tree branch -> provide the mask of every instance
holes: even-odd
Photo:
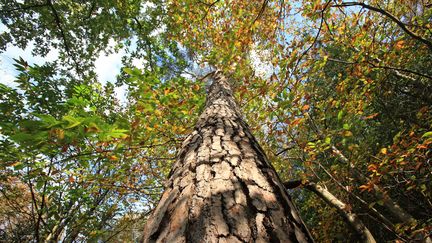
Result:
[[[330,6],[333,7],[345,7],[356,6],[360,6],[365,8],[382,14],[389,18],[399,26],[402,30],[413,38],[419,41],[428,46],[428,48],[432,50],[432,42],[426,39],[425,39],[411,31],[411,30],[407,28],[408,27],[397,18],[395,16],[388,12],[383,9],[359,2],[345,2],[343,3]]]
[[[302,59],[309,51],[315,44],[317,41],[322,29],[324,21],[324,13],[327,8],[331,2],[331,0],[329,0],[325,5],[321,12],[321,18],[320,25],[318,29],[317,33],[312,43],[301,55],[297,61],[290,75],[290,79],[293,74],[294,74],[298,67]],[[287,67],[287,73],[289,69]]]
[[[53,5],[52,0],[47,0],[47,3],[51,9],[55,19],[55,22],[58,28],[59,28],[60,34],[64,44],[65,49],[67,53],[71,58],[75,65],[76,70],[78,75],[81,75],[82,73],[78,63],[75,58],[71,51],[71,49],[67,41],[67,39],[64,31],[61,25],[61,21],[59,16],[56,10]]]
[[[394,71],[396,74],[396,75],[400,76],[404,78],[408,78],[412,80],[412,78],[411,78],[400,73],[400,72],[404,72],[417,75],[418,76],[430,79],[432,80],[432,76],[430,76],[426,74],[419,73],[419,72],[403,68],[388,66],[372,64],[374,63],[367,61],[363,63],[365,63],[369,65],[373,68],[378,68],[390,70]],[[327,60],[334,62],[342,63],[352,65],[361,64],[361,62],[354,62],[348,61],[332,58],[329,57]]]
[[[18,7],[11,9],[2,9],[1,12],[8,13],[12,12],[17,11],[25,10],[35,8],[44,7],[50,5],[47,3],[42,3],[44,4],[27,5],[22,5],[19,7]]]
[[[198,2],[203,4],[207,6],[208,6],[207,10],[205,14],[201,19],[201,21],[205,19],[207,16],[210,10],[214,5],[220,1],[221,0],[217,0],[212,3],[211,4],[200,1],[198,1]]]
[[[252,23],[251,26],[253,26],[257,20],[261,17],[264,12],[266,7],[268,3],[268,0],[264,0],[264,1],[258,14]]]

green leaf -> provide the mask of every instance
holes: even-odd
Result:
[[[65,128],[65,129],[69,129],[77,126],[81,124],[82,121],[80,119],[67,115],[63,117],[63,120],[68,122],[69,123]]]
[[[50,115],[44,114],[35,114],[35,116],[39,118],[45,123],[46,123],[46,127],[49,128],[53,127],[62,123],[63,122],[59,121],[55,118]]]
[[[344,114],[343,110],[340,110],[338,113],[337,119],[340,121],[341,120],[342,120]]]
[[[28,142],[34,139],[34,135],[32,134],[21,132],[11,136],[10,138],[16,142],[20,143],[23,142]]]
[[[425,133],[421,136],[423,137],[421,138],[432,137],[432,131],[430,131]]]
[[[14,170],[20,170],[24,168],[25,166],[25,164],[21,162],[16,163],[13,167],[14,167]]]
[[[44,185],[44,181],[43,180],[39,180],[38,182],[37,180],[36,187],[38,190],[42,189],[43,185]]]
[[[108,132],[105,132],[101,134],[101,137],[108,140],[112,138],[124,138],[128,137],[128,134],[125,134],[129,131],[128,130],[122,129],[113,129]]]

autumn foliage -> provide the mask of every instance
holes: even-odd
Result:
[[[207,85],[202,79],[209,71],[219,69],[232,81],[236,99],[253,133],[265,151],[281,179],[310,181],[322,186],[347,205],[347,211],[357,214],[378,242],[390,241],[407,242],[426,239],[432,230],[432,155],[432,3],[421,0],[393,1],[389,0],[351,1],[334,0],[274,1],[267,0],[253,1],[240,0],[126,1],[21,1],[1,0],[0,5],[1,29],[0,48],[3,52],[12,46],[31,49],[33,56],[45,57],[53,48],[59,52],[56,60],[39,63],[17,56],[9,57],[14,66],[14,83],[0,82],[0,241],[16,242],[27,241],[133,241],[139,239],[148,215],[158,202],[165,180],[183,140],[193,129],[198,116],[203,109]],[[356,241],[360,238],[331,207],[302,186],[289,190],[316,242]],[[121,68],[113,82],[98,78],[95,62],[99,56],[115,53],[121,56]],[[125,91],[124,96],[117,96],[119,88]]]

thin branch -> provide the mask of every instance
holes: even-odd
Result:
[[[428,48],[432,50],[432,42],[426,39],[425,39],[408,29],[406,25],[403,23],[396,17],[392,14],[388,12],[383,9],[359,2],[345,2],[343,3],[330,6],[333,7],[343,7],[360,6],[365,8],[382,14],[389,18],[399,26],[402,30],[413,38],[419,41],[428,46]]]
[[[203,4],[207,6],[208,6],[207,10],[203,17],[202,16],[201,21],[205,19],[207,16],[210,10],[214,5],[220,1],[221,0],[217,0],[212,3],[211,4],[200,1],[198,1],[198,2]]]
[[[368,62],[368,64],[372,66],[374,68],[380,68],[392,70],[396,71],[400,71],[409,73],[413,74],[430,79],[432,80],[432,76],[431,76],[417,72],[417,71],[410,70],[402,68],[393,67],[389,66],[376,65],[372,63]]]
[[[312,43],[301,55],[297,61],[294,67],[292,73],[291,71],[290,77],[294,74],[298,67],[298,66],[302,59],[309,51],[315,44],[317,41],[322,29],[324,21],[324,15],[325,11],[331,2],[331,0],[329,0],[325,5],[321,12],[321,18],[320,25],[318,29],[317,33]],[[289,70],[288,67],[287,70]]]
[[[13,12],[15,11],[28,10],[28,9],[44,7],[50,5],[47,3],[42,3],[44,4],[27,5],[22,5],[19,7],[18,7],[11,9],[2,9],[0,12],[7,13]]]
[[[69,45],[67,40],[66,35],[61,25],[61,21],[57,11],[56,10],[53,5],[52,0],[47,0],[47,3],[51,9],[55,19],[55,22],[60,32],[61,37],[63,41],[65,49],[67,53],[71,58],[73,61],[75,65],[76,70],[78,75],[81,75],[82,73],[80,68],[78,67],[80,66],[78,62],[76,60],[74,56],[71,52],[71,49]]]
[[[403,68],[388,66],[381,65],[377,65],[367,61],[368,62],[363,62],[374,68],[378,68],[391,70],[395,71],[396,74],[400,76],[404,75],[397,72],[404,72],[417,75],[422,77],[427,78],[432,80],[432,76],[430,76],[426,74],[419,73],[419,72]],[[334,62],[342,63],[351,65],[362,64],[359,62],[354,62],[348,61],[332,58],[329,57],[327,60]],[[405,76],[404,76],[404,78],[410,78]]]
[[[97,2],[95,1],[94,1],[91,6],[87,16],[85,19],[86,20],[90,19],[96,7]]]
[[[293,145],[292,143],[291,145],[283,149],[275,154],[275,156],[278,156],[287,151],[295,147],[294,143]]]
[[[263,14],[268,3],[268,0],[264,0],[264,1],[258,14],[251,24],[252,27],[255,23],[262,15]]]
[[[40,213],[40,212],[38,208],[37,203],[36,197],[33,189],[33,185],[29,179],[29,187],[31,194],[32,201],[36,211],[38,217],[39,219]],[[40,237],[39,232],[39,223],[35,222],[34,221],[35,225],[35,237],[37,242],[39,242]],[[35,218],[33,217],[33,221],[34,220]]]

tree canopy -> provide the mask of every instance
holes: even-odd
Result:
[[[286,181],[301,180],[298,188],[289,190],[314,238],[319,242],[354,241],[358,238],[333,208],[305,188],[309,181],[321,185],[344,203],[346,211],[356,213],[378,241],[407,242],[427,236],[432,231],[432,166],[432,3],[424,0],[363,0],[353,1],[331,0],[256,1],[236,0],[152,0],[148,1],[128,0],[0,0],[0,48],[3,53],[13,46],[28,50],[42,62],[38,64],[19,56],[12,56],[15,70],[13,83],[0,82],[0,241],[18,242],[29,241],[135,241],[139,239],[148,215],[156,205],[173,162],[182,142],[191,131],[204,105],[207,85],[202,78],[210,71],[220,69],[232,82],[236,98],[251,129],[281,178]],[[101,79],[95,64],[100,56],[115,54],[121,59],[121,67],[113,82]],[[54,61],[43,60],[53,50],[59,52]]]

